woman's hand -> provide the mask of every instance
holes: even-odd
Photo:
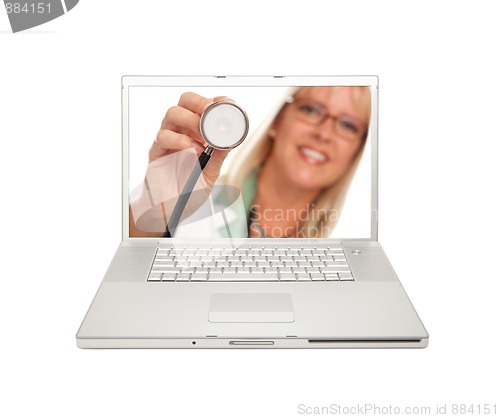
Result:
[[[197,155],[201,154],[208,144],[203,139],[199,130],[200,117],[205,109],[213,102],[229,98],[221,96],[209,99],[196,94],[188,92],[183,94],[180,98],[178,105],[170,108],[167,112],[162,122],[161,127],[153,144],[149,152],[149,162],[153,161],[177,151],[188,149],[194,147],[197,151]],[[209,187],[213,186],[220,173],[221,166],[229,151],[214,150],[210,160],[204,170],[203,175],[206,182]]]

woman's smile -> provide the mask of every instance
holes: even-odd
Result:
[[[313,148],[308,146],[299,146],[298,149],[299,154],[305,162],[313,166],[321,166],[328,162],[329,160],[328,156],[324,153]]]

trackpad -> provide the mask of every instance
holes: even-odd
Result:
[[[217,293],[211,295],[209,311],[209,322],[293,322],[294,318],[291,295],[283,293]]]

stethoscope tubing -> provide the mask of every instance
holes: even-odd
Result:
[[[214,150],[214,148],[209,145],[205,149],[199,156],[198,161],[190,175],[178,199],[171,215],[168,221],[165,232],[163,235],[164,238],[169,238],[173,237],[183,212],[195,186],[203,170],[209,161]]]

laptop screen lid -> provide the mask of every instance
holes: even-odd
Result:
[[[229,98],[243,108],[249,119],[249,134],[240,146],[228,152],[216,152],[196,184],[175,233],[175,238],[206,240],[230,238],[320,238],[377,240],[377,129],[378,79],[374,76],[344,77],[175,77],[125,76],[122,81],[123,139],[123,239],[170,239],[162,237],[179,196],[205,145],[196,125],[206,103],[222,98]],[[193,108],[201,100],[201,109]]]

